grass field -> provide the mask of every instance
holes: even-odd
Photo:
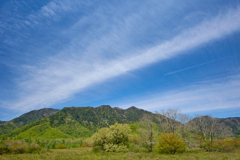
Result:
[[[123,153],[115,153],[105,152],[93,153],[90,148],[75,148],[73,149],[55,149],[41,153],[27,154],[12,154],[0,155],[0,159],[3,160],[57,160],[69,160],[73,159],[86,160],[92,159],[105,160],[111,159],[112,160],[128,160],[135,159],[133,160],[143,159],[150,160],[148,159],[155,160],[159,159],[170,160],[202,160],[209,160],[207,159],[214,160],[219,160],[217,159],[224,160],[230,159],[235,160],[240,160],[240,151],[237,151],[233,153],[206,152],[201,151],[195,152],[186,152],[182,154],[172,155],[167,155],[155,153],[135,153],[131,152]]]

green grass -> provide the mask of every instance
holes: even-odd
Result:
[[[72,149],[55,149],[41,153],[25,154],[14,154],[0,155],[0,159],[3,160],[35,160],[37,159],[42,160],[40,159],[47,160],[62,160],[77,159],[82,160],[86,159],[87,160],[91,159],[102,160],[128,160],[135,159],[133,160],[144,159],[148,160],[151,159],[156,160],[160,159],[167,160],[229,160],[227,159],[235,160],[239,160],[240,158],[240,151],[237,151],[233,153],[229,153],[209,152],[198,151],[194,152],[186,152],[182,154],[170,155],[154,153],[142,153],[144,152],[136,153],[131,152],[121,153],[115,153],[105,152],[93,153],[90,148],[76,148]]]

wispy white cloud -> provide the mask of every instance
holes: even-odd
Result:
[[[49,23],[53,23],[57,21],[60,21],[62,17],[68,13],[78,12],[87,7],[93,2],[89,1],[82,0],[84,1],[70,0],[60,0],[62,1],[52,0],[50,1],[37,10],[27,8],[32,5],[36,7],[35,2],[28,3],[24,2],[15,1],[6,2],[2,7],[0,11],[1,15],[0,16],[1,21],[0,24],[0,30],[1,40],[6,44],[12,46],[17,46],[21,40],[29,36],[29,29],[34,28],[39,28],[39,26],[46,26],[50,27]]]
[[[164,74],[164,76],[166,76],[170,75],[184,71],[198,67],[208,64],[212,63],[226,59],[227,58],[222,58],[222,59],[210,61],[196,65],[189,67],[181,69],[174,71]]]
[[[83,1],[78,1],[74,0],[68,1],[70,0],[66,0],[60,1],[54,0],[52,1],[51,1],[45,5],[39,10],[36,12],[29,15],[26,22],[27,25],[33,24],[37,24],[44,19],[45,21],[46,19],[47,18],[53,20],[55,20],[60,14],[68,12],[74,12],[78,10],[78,8],[84,5],[86,5],[91,2]]]
[[[170,40],[143,51],[136,48],[134,52],[126,52],[117,56],[106,55],[107,57],[94,53],[98,48],[104,51],[101,47],[102,44],[109,42],[116,37],[121,35],[121,32],[111,32],[94,41],[94,45],[86,46],[85,51],[80,55],[76,54],[72,54],[67,57],[65,52],[60,54],[57,56],[50,58],[42,65],[33,69],[31,73],[25,76],[25,79],[19,82],[21,93],[19,96],[19,100],[11,104],[9,108],[23,111],[41,107],[47,107],[72,96],[77,93],[85,90],[89,87],[103,82],[112,78],[154,63],[185,54],[187,54],[187,50],[197,47],[211,41],[217,40],[223,37],[233,33],[240,29],[240,8],[238,8],[213,18],[187,30]],[[52,15],[59,8],[51,4],[48,9],[49,10],[48,15]],[[109,52],[114,51],[110,45],[106,45],[104,49],[109,49]],[[74,48],[69,51],[76,51]],[[65,56],[61,56],[63,53]]]
[[[157,93],[136,98],[130,101],[126,102],[122,102],[116,105],[123,108],[127,108],[133,105],[138,107],[144,109],[151,111],[159,111],[171,108],[179,108],[182,112],[189,113],[207,112],[211,110],[224,109],[231,109],[240,107],[240,95],[237,93],[240,93],[240,83],[239,81],[240,75],[235,75],[237,76],[228,77],[224,79],[206,82],[174,90],[161,93]]]

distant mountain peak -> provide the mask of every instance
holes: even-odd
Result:
[[[102,105],[100,106],[98,107],[100,108],[113,108],[109,105]]]
[[[132,106],[127,109],[136,109],[140,110],[140,109],[134,106]]]

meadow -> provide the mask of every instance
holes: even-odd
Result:
[[[71,160],[69,159],[78,160],[88,160],[92,159],[97,160],[129,160],[133,159],[138,160],[138,159],[147,160],[151,159],[152,160],[192,160],[225,160],[229,159],[234,160],[239,160],[240,158],[240,150],[234,151],[236,152],[227,153],[215,152],[195,151],[187,152],[189,151],[179,154],[175,154],[171,155],[167,154],[161,154],[153,152],[154,153],[136,152],[138,153],[132,152],[125,152],[127,153],[119,152],[98,152],[96,153],[92,152],[92,148],[90,147],[88,148],[81,148],[61,149],[57,149],[43,150],[39,153],[30,153],[32,154],[27,153],[23,154],[8,154],[0,155],[0,159],[3,160],[58,160]]]

